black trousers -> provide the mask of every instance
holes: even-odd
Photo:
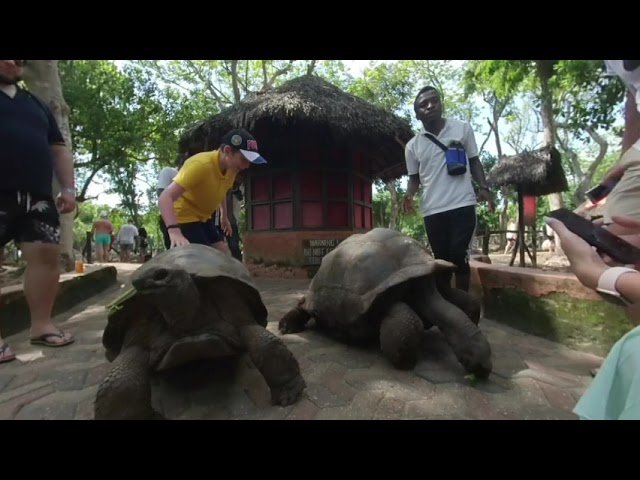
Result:
[[[454,263],[458,268],[459,273],[466,274],[470,272],[468,255],[471,241],[476,227],[476,217],[475,206],[471,205],[424,217],[425,229],[434,257]]]

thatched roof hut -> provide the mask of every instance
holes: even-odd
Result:
[[[524,195],[541,196],[568,190],[568,183],[561,162],[560,152],[553,147],[546,146],[532,151],[525,151],[516,155],[500,159],[488,174],[488,181],[491,186],[496,187],[508,185],[521,186]]]
[[[306,75],[291,80],[276,88],[248,95],[239,103],[228,108],[216,115],[189,128],[180,138],[179,149],[181,154],[191,154],[216,147],[224,133],[233,128],[244,127],[253,133],[257,138],[266,158],[273,144],[281,142],[285,139],[307,137],[310,132],[330,143],[343,140],[363,151],[372,164],[372,173],[381,178],[397,178],[406,174],[403,145],[414,135],[409,123],[401,118],[359,98],[342,91],[337,87],[315,75]]]

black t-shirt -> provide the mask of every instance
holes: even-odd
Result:
[[[43,102],[20,88],[13,98],[0,90],[0,191],[25,191],[33,194],[52,195],[53,165],[53,158],[50,146],[56,144],[64,145],[65,143],[56,121],[51,112]]]

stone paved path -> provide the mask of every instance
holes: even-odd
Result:
[[[246,356],[219,366],[204,365],[193,373],[154,382],[154,406],[169,419],[555,419],[574,419],[571,409],[592,379],[588,370],[599,366],[602,359],[520,332],[488,320],[483,320],[481,326],[491,342],[494,356],[494,372],[487,383],[470,386],[464,378],[464,372],[438,332],[425,332],[423,358],[413,372],[393,370],[377,350],[347,347],[311,330],[282,337],[298,359],[308,387],[303,397],[297,404],[286,407],[271,406],[267,385]],[[76,333],[77,341],[73,346],[57,349],[29,346],[27,331],[6,339],[18,355],[18,361],[0,365],[0,419],[93,419],[93,399],[99,383],[109,368],[100,340],[106,320],[104,306],[122,291],[119,285],[57,318],[62,327]],[[305,290],[308,280],[257,279],[260,288],[270,313],[268,328],[277,334],[277,322]],[[120,283],[126,282],[136,265],[118,264]],[[204,368],[210,380],[202,382]]]

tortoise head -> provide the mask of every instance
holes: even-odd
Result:
[[[199,306],[199,291],[189,273],[185,269],[162,266],[155,266],[149,268],[132,281],[133,286],[140,294],[149,295],[153,303],[164,316],[169,324],[181,322],[192,317],[195,313]]]

